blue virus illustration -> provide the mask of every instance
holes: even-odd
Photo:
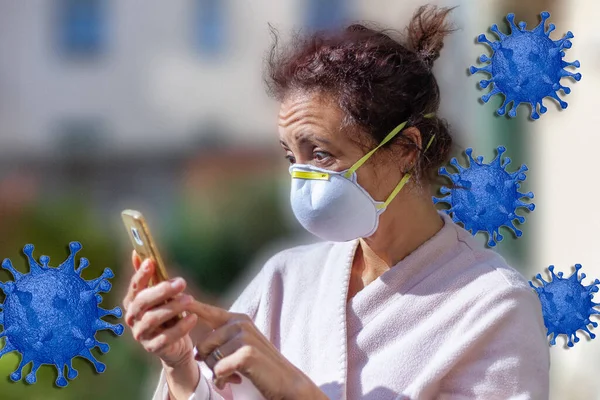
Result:
[[[79,374],[72,367],[72,358],[79,356],[85,358],[93,363],[97,372],[105,372],[105,365],[97,361],[89,350],[97,346],[103,354],[110,350],[108,344],[99,342],[95,339],[96,331],[110,329],[117,335],[123,334],[123,324],[113,325],[100,319],[107,315],[122,317],[122,310],[118,306],[110,310],[106,310],[98,306],[102,301],[101,292],[109,292],[112,286],[108,280],[114,276],[113,272],[107,267],[99,278],[87,281],[81,277],[81,272],[90,265],[87,259],[80,258],[79,267],[75,270],[75,254],[83,247],[77,242],[70,242],[70,254],[64,262],[55,268],[48,265],[50,258],[46,256],[40,256],[40,265],[33,257],[34,246],[30,244],[25,245],[23,250],[29,261],[30,272],[24,275],[14,269],[9,259],[3,260],[2,267],[13,275],[14,281],[0,282],[0,288],[6,295],[4,303],[0,305],[0,325],[4,325],[4,330],[0,333],[0,337],[6,337],[5,347],[0,351],[0,359],[4,354],[14,351],[20,352],[22,356],[18,368],[9,377],[14,381],[20,381],[24,367],[32,361],[31,371],[26,377],[26,382],[32,384],[36,382],[36,372],[42,364],[54,365],[58,371],[57,386],[63,387],[68,384],[63,373],[66,365],[68,379],[73,379]]]
[[[567,345],[571,347],[580,340],[575,334],[579,330],[586,331],[592,340],[596,336],[586,327],[591,324],[594,328],[599,325],[589,319],[594,314],[600,314],[594,307],[600,304],[593,302],[593,294],[599,290],[597,286],[600,282],[598,279],[588,286],[582,285],[582,280],[587,276],[583,272],[578,278],[578,273],[582,266],[576,263],[574,273],[568,278],[563,278],[563,273],[554,274],[554,266],[548,266],[552,278],[550,282],[543,281],[541,274],[535,276],[542,284],[542,286],[536,286],[530,281],[530,285],[537,293],[541,302],[544,322],[547,329],[547,335],[551,337],[550,345],[555,345],[557,336],[563,334],[567,336]]]
[[[501,162],[502,154],[507,150],[502,146],[498,146],[498,156],[488,164],[483,164],[483,156],[479,156],[476,161],[472,157],[472,148],[465,149],[471,165],[467,169],[460,165],[455,157],[450,162],[459,172],[455,174],[451,174],[443,167],[439,169],[439,174],[450,178],[453,184],[451,188],[444,186],[440,189],[440,193],[448,196],[441,198],[433,197],[433,203],[444,202],[450,204],[451,208],[444,211],[452,217],[453,221],[462,223],[465,229],[475,234],[481,231],[486,231],[489,235],[488,246],[492,247],[496,245],[496,241],[500,241],[504,238],[499,232],[500,226],[505,226],[513,230],[518,238],[523,233],[513,225],[513,220],[517,219],[520,223],[524,223],[525,218],[515,213],[518,208],[523,207],[533,211],[535,207],[533,203],[524,203],[519,199],[526,197],[531,199],[535,196],[531,192],[524,194],[519,192],[520,182],[526,179],[525,173],[528,169],[526,165],[522,165],[520,169],[512,173],[505,171],[511,160],[507,157]]]
[[[561,40],[552,41],[549,36],[556,26],[552,23],[545,31],[545,23],[551,14],[547,12],[541,12],[541,23],[533,30],[526,30],[526,22],[520,22],[518,28],[514,22],[515,15],[511,13],[506,16],[511,28],[511,35],[506,35],[499,30],[496,24],[492,25],[491,29],[501,40],[491,43],[484,34],[479,35],[477,40],[490,46],[492,50],[492,56],[481,55],[478,61],[491,63],[481,68],[470,66],[470,73],[474,74],[480,71],[490,74],[492,79],[479,81],[479,87],[486,88],[493,82],[493,89],[480,98],[486,103],[493,96],[497,94],[503,94],[505,98],[503,103],[497,111],[497,115],[504,115],[508,105],[512,102],[512,107],[508,113],[509,118],[516,117],[518,104],[529,103],[532,109],[531,114],[531,119],[538,119],[537,105],[540,104],[540,114],[546,113],[547,109],[542,103],[543,98],[548,96],[554,98],[564,110],[569,105],[558,97],[558,90],[562,90],[566,94],[570,94],[570,89],[561,85],[560,80],[564,77],[572,77],[578,82],[581,78],[581,74],[569,72],[563,68],[570,66],[580,67],[579,61],[567,62],[563,60],[565,53],[563,49],[571,48],[572,44],[570,40],[575,36],[569,30]]]

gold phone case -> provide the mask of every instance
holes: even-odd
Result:
[[[169,279],[166,269],[155,243],[150,233],[149,227],[141,213],[135,210],[124,210],[121,214],[123,221],[133,246],[135,250],[142,260],[148,258],[152,259],[157,267],[154,276],[150,279],[149,286],[152,286]],[[176,320],[183,318],[183,315],[179,314],[176,318]],[[165,323],[165,328],[173,324]]]
[[[121,214],[124,223],[133,246],[135,250],[142,260],[149,258],[153,260],[157,267],[155,275],[151,280],[150,285],[154,285],[161,282],[169,279],[163,262],[158,251],[155,243],[152,237],[148,226],[143,216],[139,211],[133,210],[124,210]]]

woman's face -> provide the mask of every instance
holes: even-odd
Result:
[[[344,114],[331,97],[318,93],[311,94],[303,93],[296,93],[288,96],[281,104],[278,125],[281,145],[286,154],[286,158],[293,164],[307,164],[334,171],[342,171],[348,169],[370,149],[375,147],[376,143],[370,143],[365,147],[369,140],[365,133],[353,132],[353,127],[341,128]],[[380,149],[362,166],[357,171],[358,183],[371,194],[374,199],[381,201],[385,199],[402,178],[403,170],[397,159],[386,150]],[[362,145],[353,138],[362,138],[366,145]]]

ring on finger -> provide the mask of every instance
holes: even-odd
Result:
[[[211,354],[216,361],[219,361],[224,358],[224,356],[218,348],[211,353]]]

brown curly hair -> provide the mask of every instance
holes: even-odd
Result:
[[[453,30],[445,19],[453,8],[439,8],[435,6],[422,6],[414,14],[404,34],[396,38],[391,37],[392,31],[370,28],[362,24],[355,23],[339,31],[321,31],[306,35],[298,35],[284,48],[280,48],[277,32],[271,28],[274,40],[268,57],[265,79],[269,94],[281,102],[291,91],[322,92],[332,94],[345,114],[345,124],[357,125],[378,143],[401,122],[408,121],[407,127],[415,127],[420,131],[422,147],[426,146],[431,137],[436,136],[427,152],[401,134],[396,138],[411,151],[419,150],[421,154],[415,167],[417,178],[425,176],[432,180],[440,166],[447,161],[451,150],[452,141],[447,122],[439,117],[424,118],[425,114],[437,112],[440,101],[439,88],[431,69],[443,46],[443,38]]]

